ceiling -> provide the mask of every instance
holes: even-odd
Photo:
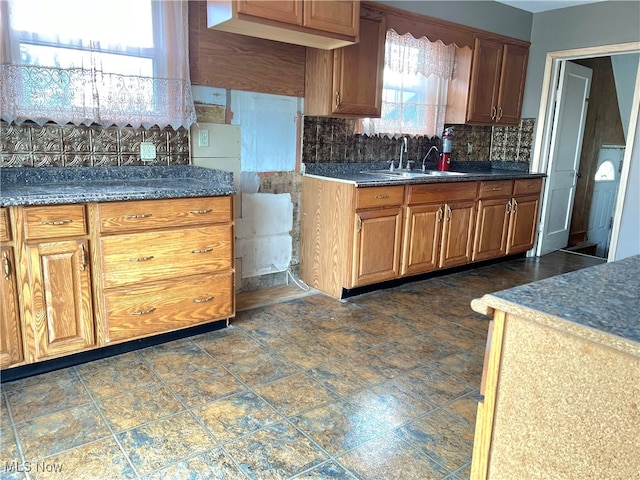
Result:
[[[530,12],[535,13],[558,9],[584,4],[601,2],[606,0],[495,0],[501,3],[517,8]]]

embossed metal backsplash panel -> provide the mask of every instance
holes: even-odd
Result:
[[[156,128],[146,129],[90,126],[56,125],[52,124],[40,127],[34,124],[17,125],[0,122],[0,166],[5,167],[93,166],[164,165],[190,164],[189,147],[189,133],[188,129]],[[143,162],[140,158],[140,145],[142,141],[153,143],[156,147],[156,160]]]

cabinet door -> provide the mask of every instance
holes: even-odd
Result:
[[[497,103],[498,107],[498,114],[496,119],[496,123],[517,125],[520,121],[525,82],[528,58],[528,48],[506,44],[504,49],[500,79],[500,85]]]
[[[443,230],[439,263],[439,268],[451,267],[468,263],[471,261],[473,242],[473,235],[475,202],[470,201],[446,204],[444,208]]]
[[[303,26],[328,32],[351,36],[358,36],[359,16],[359,1],[345,0],[335,0],[331,1],[323,0],[308,0],[304,2],[303,17]]]
[[[493,123],[497,116],[497,109],[498,91],[500,83],[500,76],[503,53],[503,44],[496,41],[475,38],[474,46],[467,116],[467,121],[481,123]]]
[[[395,278],[399,275],[401,228],[401,207],[388,209],[364,211],[355,213],[355,237],[354,260],[352,272],[352,281],[350,287],[359,286]]]
[[[73,353],[95,345],[89,265],[89,252],[87,242],[82,239],[65,241],[27,245],[26,250],[29,273],[28,284],[31,295],[31,302],[25,307],[28,311],[27,319],[33,360]]]
[[[429,205],[409,206],[406,210],[406,218],[405,223],[403,257],[401,271],[401,275],[411,275],[435,270],[438,266],[438,256],[444,211],[443,204],[431,204]]]
[[[472,261],[484,260],[498,257],[506,254],[506,247],[509,217],[510,198],[479,200],[478,205],[474,245]]]
[[[360,42],[354,45],[334,50],[333,89],[329,96],[333,98],[333,106],[332,113],[368,117],[380,117],[381,113],[382,93],[383,78],[384,44],[386,32],[384,19],[362,18],[360,22]]]
[[[526,251],[533,247],[537,230],[537,220],[539,205],[539,195],[531,195],[533,196],[519,197],[512,199],[512,209],[510,217],[507,250],[506,254],[516,253]]]
[[[302,4],[302,0],[278,0],[274,1],[268,0],[237,0],[237,12],[240,14],[249,15],[260,18],[277,21],[294,25],[302,25],[303,21]]]
[[[2,277],[0,280],[0,294],[1,298],[0,307],[0,367],[4,368],[23,361],[22,338],[20,326],[18,300],[16,284],[15,264],[13,252],[13,248],[3,246],[0,250],[2,259]]]

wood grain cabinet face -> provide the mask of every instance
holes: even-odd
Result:
[[[302,2],[303,6],[303,26],[323,31],[350,36],[357,37],[359,30],[359,1],[343,0],[334,0],[330,1],[322,0],[306,0]]]
[[[25,249],[29,274],[28,278],[30,297],[27,308],[28,313],[27,320],[31,339],[30,346],[33,360],[40,360],[81,351],[95,345],[94,322],[93,317],[90,270],[88,262],[88,245],[86,240],[79,239],[28,244]]]
[[[467,123],[518,125],[520,120],[528,58],[528,48],[518,45],[503,43],[495,40],[476,38],[474,46],[467,113]]]
[[[237,0],[237,12],[241,14],[277,21],[294,25],[302,25],[303,21],[302,10],[303,4],[302,0],[278,0],[274,1],[266,0]]]
[[[0,258],[2,265],[0,283],[0,367],[3,368],[23,362],[22,336],[19,312],[19,304],[17,287],[16,264],[9,220],[8,210],[3,208],[0,212]]]
[[[305,72],[305,115],[328,115],[366,117],[381,117],[384,50],[384,43],[386,32],[386,24],[383,17],[376,18],[363,16],[360,20],[360,40],[357,44],[329,51],[307,48],[307,64]],[[333,2],[320,2],[329,4]]]

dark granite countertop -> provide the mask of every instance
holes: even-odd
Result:
[[[388,170],[389,165],[385,162],[375,162],[377,163],[317,164],[305,164],[305,176],[329,178],[333,180],[352,183],[357,187],[382,186],[404,184],[438,183],[447,182],[461,182],[483,180],[498,180],[540,177],[545,177],[545,174],[530,173],[523,168],[526,164],[512,162],[498,165],[502,168],[497,168],[493,162],[468,162],[452,164],[451,171],[462,175],[443,175],[435,174],[427,176],[406,177],[402,176],[392,176],[385,172],[375,173],[368,173],[373,170]],[[426,170],[431,171],[437,170],[435,164],[425,164]],[[411,169],[410,172],[421,173],[421,167]]]
[[[607,334],[605,341],[615,348],[620,348],[620,340],[627,341],[627,352],[631,347],[631,352],[640,355],[640,255],[591,267],[490,294],[472,302],[472,308],[479,313],[490,314],[494,310],[499,310],[570,331],[574,334],[594,338],[598,337],[597,333]]]
[[[0,167],[0,206],[61,204],[129,200],[156,199],[230,195],[236,193],[231,173],[222,171],[187,165],[172,166],[81,167]]]

